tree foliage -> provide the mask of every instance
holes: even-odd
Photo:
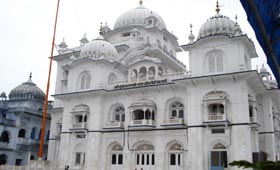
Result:
[[[240,160],[242,161],[234,161],[228,164],[231,166],[238,166],[236,167],[245,169],[249,168],[252,168],[256,170],[280,170],[280,162],[278,161],[275,162],[271,161],[263,161],[255,163],[254,164],[249,162],[245,160]]]

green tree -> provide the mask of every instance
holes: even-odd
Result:
[[[234,161],[228,164],[231,166],[238,166],[236,167],[245,169],[248,168],[252,168],[256,170],[280,170],[280,162],[278,161],[275,162],[271,161],[263,161],[255,163],[251,163],[245,160],[240,160],[242,161]]]

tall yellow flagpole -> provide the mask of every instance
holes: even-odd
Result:
[[[53,36],[51,48],[51,53],[49,67],[48,78],[47,82],[46,93],[44,105],[43,117],[42,124],[42,129],[40,139],[40,148],[38,156],[38,159],[42,159],[43,153],[44,138],[45,130],[46,117],[47,113],[48,103],[48,99],[50,83],[50,79],[52,67],[53,54],[55,42],[56,28],[57,24],[58,12],[59,8],[60,0],[58,0],[57,4],[57,8],[56,13],[55,22]]]

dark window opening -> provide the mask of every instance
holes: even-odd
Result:
[[[225,129],[212,129],[212,134],[214,134],[225,133]]]
[[[22,162],[22,159],[16,159],[15,164],[15,166],[20,166]]]
[[[112,165],[115,165],[116,163],[116,154],[113,154],[112,157]]]
[[[171,154],[170,157],[170,165],[176,165],[176,155],[175,154]]]
[[[3,131],[0,138],[0,142],[10,143],[9,142],[9,135],[8,131]]]
[[[25,129],[20,129],[18,135],[19,138],[25,138]]]
[[[121,165],[123,164],[123,155],[121,154],[119,154],[118,159],[118,164]]]

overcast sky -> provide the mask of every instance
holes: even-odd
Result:
[[[13,88],[28,80],[29,73],[32,71],[33,75],[33,81],[44,91],[46,90],[47,78],[49,63],[48,57],[50,56],[54,22],[57,0],[0,0],[0,47],[1,51],[0,82],[0,93],[4,91],[8,94]],[[59,44],[64,37],[68,47],[74,47],[79,45],[79,41],[86,32],[89,41],[98,37],[98,30],[100,26],[100,22],[107,23],[111,29],[118,16],[127,11],[140,5],[138,0],[61,0],[55,44]],[[188,42],[189,28],[191,22],[193,25],[193,33],[197,36],[200,27],[206,20],[215,15],[215,10],[216,0],[143,0],[143,5],[157,13],[163,18],[169,31],[174,33],[178,37],[180,46]],[[220,13],[229,17],[233,20],[238,14],[238,21],[243,32],[248,34],[248,38],[252,38],[256,46],[259,58],[253,60],[252,66],[253,68],[266,62],[265,56],[256,39],[253,31],[247,21],[246,15],[241,5],[239,0],[219,0],[221,7]],[[56,64],[54,61],[52,74],[50,94],[54,94],[56,71]],[[188,64],[186,53],[182,53],[179,58],[186,64]]]

